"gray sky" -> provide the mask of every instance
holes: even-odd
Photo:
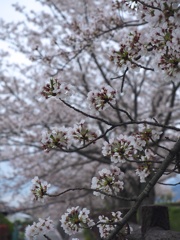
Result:
[[[20,3],[18,4],[25,6],[29,9],[34,9],[34,8],[38,9],[39,8],[40,10],[40,5],[34,0],[0,0],[0,18],[2,18],[6,20],[7,21],[21,20],[23,19],[20,13],[15,11],[13,7],[12,8],[12,4],[16,3]]]
[[[19,12],[16,11],[12,5],[13,4],[17,3],[20,5],[24,6],[29,10],[33,9],[37,10],[37,11],[41,9],[41,5],[35,0],[0,0],[0,18],[8,22],[11,22],[20,21],[24,19],[23,15]],[[5,41],[1,41],[0,39],[0,48],[7,51],[11,53],[11,56],[10,61],[18,63],[25,63],[23,62],[29,63],[28,59],[20,53],[18,53],[14,51],[9,47],[7,42]]]

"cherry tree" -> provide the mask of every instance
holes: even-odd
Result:
[[[32,65],[24,68],[19,67],[22,77],[14,77],[8,81],[9,77],[4,74],[1,92],[6,94],[2,102],[2,143],[3,159],[11,159],[19,174],[29,178],[33,176],[33,186],[31,190],[35,200],[56,199],[61,209],[60,223],[66,234],[72,235],[80,231],[84,228],[98,228],[101,239],[114,239],[141,204],[147,200],[154,187],[162,176],[170,176],[179,172],[178,153],[180,148],[179,133],[179,69],[179,4],[175,1],[87,1],[83,0],[77,3],[58,1],[39,1],[43,7],[43,11],[38,13],[34,11],[27,13],[25,9],[16,4],[15,8],[26,15],[26,21],[17,24],[0,22],[6,31],[0,34],[17,50],[27,55],[32,61]],[[42,233],[48,240],[47,231],[53,229],[53,224],[50,218],[40,220],[27,228],[26,235],[30,240]],[[97,223],[91,217],[89,209],[94,209],[96,205],[102,206],[103,201],[111,201],[112,213],[111,218],[100,214]],[[67,192],[71,194],[62,209],[59,203],[61,196],[65,197]],[[131,206],[129,211],[124,217],[118,209],[127,205]],[[56,193],[49,192],[50,184]],[[73,206],[76,198],[77,206]],[[10,103],[7,109],[6,102]],[[26,83],[23,82],[26,75]],[[94,195],[90,199],[89,194]]]

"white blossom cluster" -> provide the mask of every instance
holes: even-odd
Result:
[[[41,181],[38,177],[37,175],[36,178],[35,176],[33,180],[32,178],[33,187],[32,185],[31,191],[34,200],[38,200],[44,202],[44,199],[48,189],[51,185],[52,184],[50,184],[45,181]]]
[[[145,178],[148,176],[149,176],[150,173],[148,169],[147,168],[143,168],[141,167],[135,170],[137,176],[139,176],[140,180],[141,184],[142,183],[146,182]]]
[[[43,144],[43,148],[45,151],[49,151],[50,149],[57,148],[65,148],[65,149],[69,147],[69,143],[70,143],[68,135],[68,129],[64,127],[60,127],[62,128],[55,128],[51,131],[45,131],[42,133],[42,137],[41,142]]]
[[[125,68],[130,67],[134,68],[138,66],[133,62],[136,61],[140,58],[140,52],[142,47],[140,41],[139,43],[140,36],[140,32],[139,34],[136,30],[135,32],[130,32],[130,33],[124,41],[120,44],[120,48],[117,52],[117,50],[114,50],[112,56],[111,54],[110,60],[116,64],[114,65],[116,65],[121,68],[121,67]]]
[[[146,177],[150,174],[149,168],[149,164],[150,162],[155,160],[157,156],[153,153],[151,149],[147,148],[149,142],[157,140],[161,134],[161,132],[152,129],[149,125],[145,124],[143,124],[139,127],[139,131],[134,134],[133,136],[129,136],[123,135],[122,134],[115,138],[111,138],[110,137],[109,142],[104,142],[104,144],[102,148],[102,154],[105,156],[109,156],[111,160],[112,163],[116,164],[121,163],[121,164],[126,162],[127,161],[135,160],[136,161],[140,164],[138,168],[135,172],[140,178],[140,182],[144,182]]]
[[[87,143],[91,142],[97,138],[99,133],[100,132],[96,129],[91,128],[90,130],[85,121],[86,120],[81,120],[80,123],[75,124],[73,128],[69,129],[69,134],[70,138],[74,144],[80,144],[78,143],[85,145]]]
[[[141,1],[119,0],[117,5],[116,3],[117,8],[122,8],[132,13],[138,18],[145,21],[151,31],[148,31],[148,34],[144,34],[142,30],[140,34],[136,31],[132,32],[126,37],[125,36],[123,40],[118,51],[114,51],[110,59],[119,67],[125,66],[132,67],[138,67],[143,64],[145,59],[144,56],[148,56],[153,57],[153,65],[156,66],[154,70],[159,71],[165,76],[165,79],[173,80],[177,80],[180,72],[180,61],[179,57],[180,47],[180,15],[178,1],[174,0],[166,1],[168,0],[145,0]]]
[[[112,163],[116,164],[121,163],[125,163],[126,161],[135,160],[140,162],[144,162],[153,161],[156,157],[151,150],[147,148],[149,142],[157,140],[162,133],[153,129],[148,124],[144,123],[139,126],[139,130],[131,136],[121,134],[115,138],[115,137],[109,139],[109,142],[104,142],[103,144],[102,151],[102,155],[110,157]],[[93,129],[88,127],[86,122],[83,120],[79,123],[75,124],[73,128],[67,128],[63,127],[59,128],[55,128],[51,131],[43,132],[41,141],[45,150],[45,151],[49,151],[54,148],[67,149],[71,146],[77,145],[81,144],[84,145],[90,142],[96,141],[97,138],[100,133],[97,129]],[[143,170],[146,169],[146,175],[144,175],[142,171],[143,176],[150,174],[145,163],[140,166],[136,172],[137,175],[140,176],[141,172],[139,169]],[[94,185],[95,183],[95,177],[94,179]]]
[[[157,131],[156,129],[152,129],[152,127],[145,123],[140,125],[139,124],[138,134],[137,132],[136,138],[138,138],[138,136],[141,140],[142,142],[143,140],[147,143],[150,140],[157,141],[160,136],[162,132]]]
[[[134,144],[135,142],[134,148],[140,151],[142,151],[145,147],[150,141],[154,141],[158,140],[162,132],[160,132],[154,129],[147,124],[143,124],[139,125],[138,133],[137,131],[134,135]]]
[[[77,207],[74,207],[67,209],[67,212],[61,216],[61,220],[60,220],[62,228],[63,228],[65,232],[69,235],[76,234],[74,233],[80,232],[85,228],[94,226],[94,221],[89,218],[89,215],[90,211],[84,207],[81,211],[78,205]]]
[[[41,94],[46,98],[54,97],[58,98],[65,99],[73,94],[73,89],[72,85],[68,84],[64,82],[60,82],[59,80],[55,78],[51,78],[49,83],[44,86],[42,91]]]
[[[54,224],[52,220],[51,220],[49,216],[48,218],[44,219],[39,218],[39,222],[35,223],[35,221],[32,225],[28,225],[26,228],[25,232],[25,236],[27,240],[33,240],[38,239],[36,238],[40,235],[44,235],[48,233],[49,231],[53,231],[54,229]]]
[[[116,93],[116,91],[111,87],[107,85],[102,87],[101,90],[97,90],[91,91],[88,93],[87,100],[89,104],[90,108],[91,109],[97,111],[95,112],[107,109],[109,106],[108,102],[112,104],[115,103]]]
[[[87,102],[91,110],[98,114],[98,111],[101,111],[107,109],[110,105],[108,104],[114,104],[115,102],[117,92],[111,87],[108,85],[104,86],[102,86],[100,90],[93,90],[88,93],[87,98]],[[46,98],[54,97],[59,98],[64,100],[66,99],[73,94],[73,86],[69,84],[67,84],[56,79],[52,78],[49,83],[44,86],[42,91],[41,94]]]
[[[99,216],[99,221],[97,226],[98,226],[101,238],[105,238],[109,236],[110,233],[114,230],[117,225],[114,223],[121,221],[122,217],[121,218],[122,213],[119,211],[115,212],[112,212],[112,216],[110,220],[109,218],[104,216],[105,215]]]
[[[98,136],[100,134],[98,129],[94,128],[95,129],[89,127],[85,120],[81,120],[80,123],[76,123],[71,129],[71,127],[67,128],[68,127],[53,128],[52,131],[44,131],[42,134],[41,142],[43,146],[43,149],[48,152],[52,149],[58,148],[63,149],[67,149],[71,147],[69,146],[76,145],[84,145],[90,142],[93,142]]]
[[[145,149],[143,153],[145,153],[139,157],[141,157],[140,160],[140,161],[144,162],[153,161],[156,159],[157,155],[153,153],[151,149]]]
[[[128,8],[135,10],[137,10],[138,5],[137,1],[133,1],[129,0],[128,2],[127,0],[123,2],[125,2],[125,6],[126,4]]]
[[[111,138],[109,141],[109,143],[105,142],[104,141],[104,145],[102,148],[102,154],[105,156],[110,156],[112,162],[115,163],[119,163],[117,162],[124,163],[126,159],[130,159],[132,156],[133,151],[134,147],[134,138],[130,136],[121,135],[116,138],[117,139]]]
[[[99,173],[99,176],[97,177],[93,177],[92,180],[91,188],[94,189],[99,190],[108,194],[117,194],[121,189],[122,191],[123,187],[124,184],[122,180],[119,180],[123,178],[124,174],[119,168],[115,166],[111,166],[111,169],[103,169],[97,173]],[[100,196],[103,200],[105,196],[104,194],[97,191],[92,192],[96,196]]]

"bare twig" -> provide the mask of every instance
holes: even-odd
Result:
[[[107,124],[108,125],[114,125],[105,120],[96,116],[91,115],[82,111],[79,109],[78,109],[65,101],[61,99],[60,99],[65,105],[79,113],[80,113],[85,116],[90,118],[98,120]]]
[[[43,235],[46,239],[51,240],[51,238],[50,238],[46,235],[45,234]]]
[[[123,91],[124,83],[127,71],[128,71],[128,67],[127,67],[123,75],[123,77],[121,87],[121,94]]]
[[[94,192],[98,192],[109,197],[110,197],[122,200],[129,201],[136,201],[136,200],[135,196],[134,198],[127,198],[118,196],[113,194],[109,194],[100,190],[95,189],[91,189],[83,187],[79,188],[81,187],[77,188],[73,188],[67,189],[64,191],[57,194],[50,194],[46,193],[45,195],[47,195],[49,197],[57,197],[63,195],[68,192],[73,191],[80,191],[84,190],[82,191]]]
[[[142,4],[142,5],[148,7],[146,8],[150,8],[156,10],[162,11],[160,8],[152,6],[152,5],[147,4],[140,0],[138,0],[136,1]]]
[[[149,68],[140,64],[137,64],[139,63],[132,61],[134,60],[130,60],[131,63],[136,65],[137,66],[146,70],[154,71],[154,69],[153,68]]]
[[[169,186],[175,186],[180,185],[180,182],[179,182],[172,184],[168,183],[156,182],[159,184]]]
[[[126,110],[114,107],[110,102],[108,104],[114,109],[124,113],[126,114],[128,118],[132,121],[134,121],[132,117],[130,115]]]

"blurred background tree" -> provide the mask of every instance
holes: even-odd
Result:
[[[55,189],[63,190],[83,186],[89,187],[91,179],[101,167],[110,164],[110,158],[102,156],[102,141],[113,135],[124,134],[130,135],[138,130],[138,124],[125,124],[132,121],[137,122],[149,118],[162,125],[159,129],[162,133],[159,140],[153,143],[151,147],[158,157],[153,169],[158,168],[158,162],[162,162],[162,157],[166,155],[178,137],[178,132],[165,126],[179,127],[179,97],[180,81],[168,81],[164,79],[164,75],[156,71],[157,54],[150,42],[147,48],[148,55],[144,55],[132,40],[132,61],[128,62],[125,56],[119,63],[114,54],[127,43],[127,38],[139,37],[138,32],[144,42],[148,42],[150,25],[138,17],[138,14],[131,14],[120,4],[106,0],[94,0],[90,1],[80,0],[75,2],[56,0],[38,0],[42,7],[42,11],[29,10],[19,4],[13,4],[16,10],[25,16],[25,20],[18,22],[5,22],[1,20],[0,38],[7,43],[16,51],[21,53],[32,61],[27,64],[13,64],[8,62],[8,53],[1,51],[2,64],[1,71],[0,98],[1,110],[0,115],[1,161],[8,161],[15,172],[8,178],[10,184],[3,181],[1,188],[5,193],[10,188],[16,194],[29,186],[30,179],[37,175],[51,183]],[[94,89],[100,89],[105,83],[118,91],[117,101],[114,110],[110,109],[100,113],[98,117],[105,119],[106,123],[97,119],[86,118],[88,125],[97,128],[102,135],[109,128],[106,122],[113,124],[122,123],[122,127],[114,129],[113,133],[109,133],[92,145],[80,150],[74,149],[70,152],[59,149],[54,149],[47,153],[42,149],[41,136],[43,131],[62,126],[72,127],[82,119],[82,115],[55,99],[46,100],[40,95],[43,86],[48,82],[51,77],[57,78],[64,82],[72,84],[74,88],[75,96],[68,104],[88,113],[86,101],[87,93]],[[131,206],[131,202],[109,199],[102,202],[86,192],[70,192],[62,197],[51,199],[40,209],[42,216],[45,209],[55,218],[59,218],[66,208],[75,204],[88,205],[94,211],[103,208],[110,210],[118,208]],[[121,170],[126,173],[125,178],[125,189],[120,195],[125,197],[138,195],[141,191],[143,186],[133,171],[137,167],[136,161],[132,164],[128,162],[122,165]],[[173,165],[169,169],[166,178],[174,175],[179,171],[175,160]],[[26,196],[22,208],[33,207],[30,198]],[[154,203],[154,191],[145,202]],[[138,31],[136,36],[130,35],[134,30]]]

